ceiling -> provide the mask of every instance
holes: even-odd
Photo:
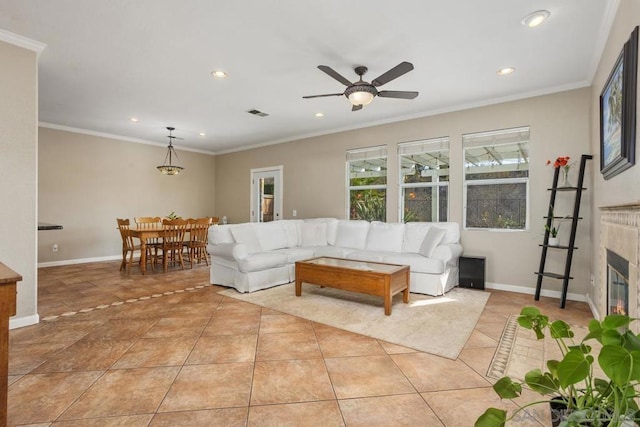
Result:
[[[498,0],[404,0],[400,3],[378,0],[325,0],[316,2],[297,0],[0,0],[0,28],[47,45],[39,57],[39,121],[45,126],[77,129],[129,139],[166,145],[166,126],[176,127],[176,148],[218,153],[477,106],[590,85],[618,4],[618,0],[552,0],[530,1]],[[412,62],[416,69],[381,87],[385,90],[420,91],[416,100],[379,98],[355,113],[346,97],[302,99],[304,95],[343,92],[344,86],[316,68],[326,64],[353,82],[357,78],[352,68],[362,64],[370,68],[364,79],[369,81],[403,61]],[[551,12],[550,18],[537,28],[528,28],[520,22],[528,14],[541,8]],[[508,65],[517,69],[512,75],[498,76],[495,71]],[[210,73],[220,68],[229,74],[227,79],[214,79]],[[253,108],[270,114],[265,118],[246,113]]]

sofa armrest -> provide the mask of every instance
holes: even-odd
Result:
[[[456,260],[462,255],[463,249],[461,245],[457,243],[450,243],[448,244],[442,244],[436,247],[433,253],[432,257],[438,259],[442,260],[445,264],[449,263],[454,260]]]
[[[211,245],[212,244],[207,245],[207,249],[208,253],[212,256],[216,256],[227,259],[236,261],[241,260],[247,258],[248,254],[248,250],[246,245],[242,243],[221,243],[223,244]]]

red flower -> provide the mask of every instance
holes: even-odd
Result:
[[[569,160],[570,162],[570,156],[561,156],[557,158],[553,164],[554,168],[565,167],[570,167]],[[547,160],[547,165],[551,164],[551,160]]]

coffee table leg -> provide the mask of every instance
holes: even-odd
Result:
[[[403,290],[403,301],[405,304],[409,303],[409,289],[408,287]]]
[[[385,315],[389,316],[391,314],[392,298],[389,291],[389,293],[386,294],[384,298],[384,307]]]
[[[302,281],[297,278],[296,277],[295,284],[295,295],[297,296],[301,296],[301,291]]]

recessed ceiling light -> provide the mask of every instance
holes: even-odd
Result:
[[[550,16],[550,12],[546,10],[540,10],[529,14],[522,20],[522,24],[523,24],[531,28],[538,26]]]
[[[225,72],[221,70],[215,70],[211,72],[211,74],[213,77],[221,79],[224,78],[228,77],[228,74]]]
[[[501,75],[505,75],[512,74],[515,70],[515,68],[513,67],[506,67],[497,71],[497,74],[503,76]]]
[[[324,117],[324,113],[320,112],[318,112],[313,116],[318,117]]]
[[[199,134],[200,136],[204,136],[207,135],[203,132],[200,132]]]
[[[131,116],[130,121],[135,123],[139,122],[139,119],[136,117],[132,117]]]

